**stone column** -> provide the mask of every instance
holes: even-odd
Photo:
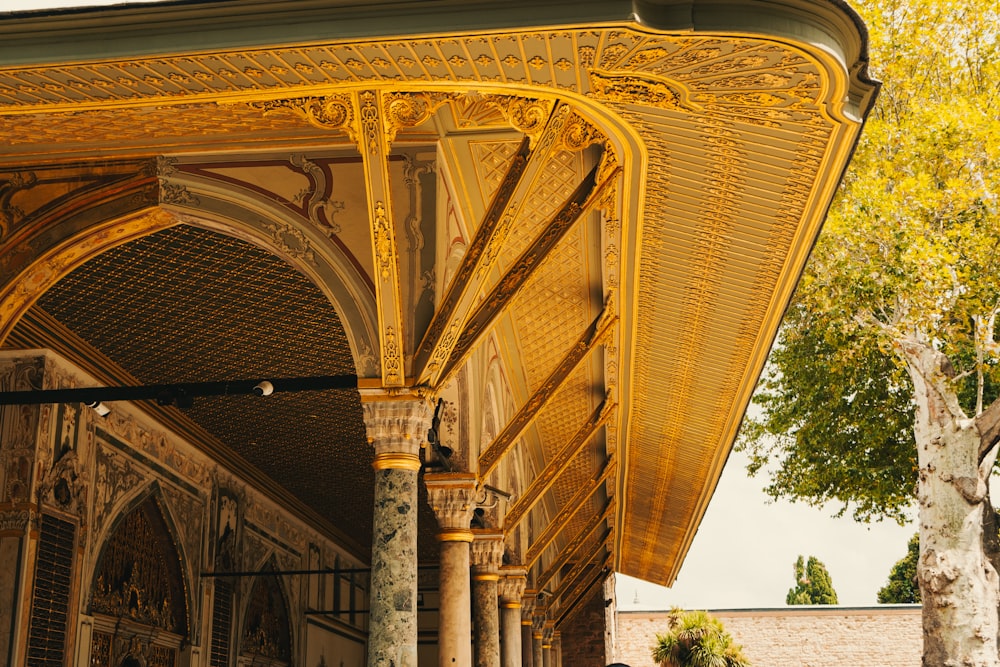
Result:
[[[452,667],[472,665],[471,630],[470,545],[473,539],[470,523],[473,515],[476,477],[470,473],[425,473],[424,478],[429,500],[439,524],[440,557],[439,604],[439,666]]]
[[[521,625],[522,605],[521,601],[526,583],[526,569],[518,566],[501,566],[500,571],[500,577],[498,589],[500,599],[501,631],[502,640],[501,645],[501,667],[522,667],[522,634]]]
[[[503,552],[503,533],[490,530],[474,530],[474,538],[471,549],[473,609],[475,634],[474,651],[475,658],[474,663],[475,667],[500,667],[500,634],[498,601],[499,597],[498,587],[499,575]]]
[[[554,631],[554,621],[548,620],[544,623],[542,646],[543,655],[542,653],[543,659],[542,663],[543,667],[553,667],[552,656],[553,658],[552,643]]]
[[[562,667],[561,640],[561,633],[557,631],[553,633],[552,648],[552,667]]]
[[[533,644],[533,617],[535,602],[536,591],[528,589],[522,597],[522,615],[521,622],[522,634],[522,661],[523,667],[534,667],[533,659],[534,655]]]
[[[532,628],[532,663],[533,667],[546,667],[544,661],[543,641],[544,635],[543,633],[545,620],[545,608],[537,604],[534,613]]]
[[[417,667],[417,477],[420,466],[419,450],[431,425],[432,407],[424,400],[415,396],[393,397],[378,396],[368,397],[361,395],[368,438],[375,448],[375,480],[368,658],[368,667]]]

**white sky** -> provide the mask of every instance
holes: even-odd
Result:
[[[745,457],[733,453],[675,585],[671,590],[625,576],[618,577],[617,597],[619,609],[667,609],[672,606],[713,609],[784,606],[787,590],[793,586],[793,565],[798,555],[815,556],[826,564],[842,605],[861,606],[876,604],[876,591],[885,583],[892,565],[905,554],[908,540],[915,530],[915,524],[903,527],[887,522],[868,526],[855,523],[850,518],[830,518],[837,508],[817,509],[784,501],[769,503],[763,491],[764,479],[747,477]],[[0,0],[0,12],[60,7],[129,4],[120,0]]]
[[[905,555],[908,540],[916,530],[916,523],[902,527],[893,522],[864,525],[847,518],[831,518],[838,507],[819,509],[784,501],[770,502],[762,490],[767,481],[761,477],[750,478],[746,472],[747,457],[734,453],[729,460],[675,585],[669,589],[619,575],[617,589],[617,601],[619,610],[639,610],[668,609],[673,606],[706,609],[785,607],[785,596],[794,583],[793,566],[798,555],[816,556],[827,566],[841,606],[866,606],[877,604],[876,593],[886,582],[892,565]]]

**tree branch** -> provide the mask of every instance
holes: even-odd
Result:
[[[980,434],[980,443],[978,451],[978,462],[982,464],[991,451],[1000,443],[1000,397],[991,403],[983,412],[976,416],[975,421]]]

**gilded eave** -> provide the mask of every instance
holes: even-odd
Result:
[[[266,2],[180,3],[102,13],[0,16],[0,170],[112,154],[135,157],[334,143],[350,148],[363,128],[345,119],[316,118],[316,105],[403,92],[455,108],[470,96],[506,96],[567,106],[606,140],[601,175],[610,179],[609,190],[593,206],[600,222],[565,243],[600,248],[600,266],[580,260],[570,244],[553,253],[582,277],[572,286],[598,296],[559,314],[559,338],[547,334],[545,284],[559,284],[563,271],[534,277],[470,345],[492,345],[516,372],[514,395],[527,403],[566,349],[545,347],[556,340],[569,347],[590,325],[602,332],[603,362],[583,363],[567,380],[558,402],[531,427],[550,462],[593,414],[614,471],[605,477],[613,507],[609,514],[606,556],[599,536],[585,549],[619,572],[667,585],[675,579],[724,465],[779,322],[846,165],[877,87],[865,77],[864,33],[854,14],[835,1],[505,3],[503,13],[484,3],[390,3],[397,20],[341,3],[283,2],[279,19]],[[401,367],[403,354],[386,338],[386,297],[358,311],[369,344],[381,348],[385,386],[428,381],[432,390],[443,390],[448,370],[428,367],[426,377],[391,377],[386,372],[387,349]],[[548,514],[610,461],[567,464]],[[506,241],[493,272],[467,301],[473,302],[501,286],[501,270],[514,266],[525,240]],[[0,291],[0,313],[14,311],[33,297],[23,283]],[[582,157],[565,157],[570,182],[585,171]],[[387,123],[378,132],[388,143],[400,128]],[[385,269],[387,289],[400,281]],[[487,192],[481,172],[469,177]],[[370,166],[371,173],[388,175],[388,167]]]

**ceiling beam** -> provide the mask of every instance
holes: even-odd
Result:
[[[538,387],[486,450],[482,452],[478,460],[479,478],[485,480],[494,471],[500,460],[513,446],[532,422],[540,411],[553,397],[592,350],[604,341],[617,319],[611,315],[613,306],[609,303],[587,328],[560,361],[542,384]]]
[[[393,223],[394,219],[389,178],[389,140],[393,131],[386,117],[381,92],[377,90],[363,90],[352,94],[354,125],[353,135],[363,159],[370,235],[373,258],[375,291],[378,319],[382,386],[390,387],[401,386],[405,383],[403,348],[403,324],[398,270],[398,254]]]
[[[599,526],[613,515],[614,509],[612,501],[601,513],[593,515],[587,523],[561,551],[559,555],[534,582],[535,588],[544,589],[553,576],[560,571],[573,558]]]
[[[533,481],[505,516],[504,525],[507,530],[513,529],[528,513],[568,467],[577,454],[581,452],[597,430],[609,420],[615,411],[615,404],[605,401],[598,405],[584,424],[577,432],[553,457]]]
[[[603,181],[597,182],[598,163],[587,175],[537,237],[522,253],[467,320],[455,341],[447,360],[435,376],[435,386],[444,384],[461,365],[475,344],[509,305],[563,238],[584,215],[600,201],[607,187],[616,181],[621,170],[617,168],[606,175]]]
[[[557,102],[539,136],[533,142],[525,136],[513,158],[503,179],[494,194],[456,273],[434,315],[426,333],[414,356],[414,374],[420,383],[437,385],[444,364],[448,359],[471,306],[535,183],[549,157],[560,144],[559,140],[571,112],[569,105]]]
[[[160,405],[177,404],[196,397],[232,395],[250,395],[267,396],[273,393],[330,390],[357,390],[357,376],[351,374],[294,378],[269,378],[131,386],[114,386],[18,391],[0,391],[0,405],[70,403],[92,404],[117,401],[156,400]]]
[[[614,461],[609,461],[604,468],[589,485],[581,486],[568,503],[563,506],[558,513],[548,524],[543,532],[531,545],[528,549],[525,556],[524,565],[530,569],[553,541],[601,487],[607,479],[614,475],[616,468]]]
[[[549,599],[549,607],[557,606],[562,609],[565,605],[572,608],[573,604],[555,604],[562,599],[564,603],[572,599],[573,595],[588,579],[582,576],[594,565],[595,561],[602,551],[608,549],[609,538],[612,532],[609,528],[600,539],[595,541],[589,550],[574,565],[571,570],[562,577],[558,586]],[[596,563],[598,567],[603,567],[603,560]]]
[[[558,628],[565,618],[575,610],[582,599],[597,583],[602,582],[605,576],[608,565],[607,560],[592,570],[592,574],[580,582],[570,593],[567,597],[568,602],[558,606],[559,611],[558,616],[555,621]]]

